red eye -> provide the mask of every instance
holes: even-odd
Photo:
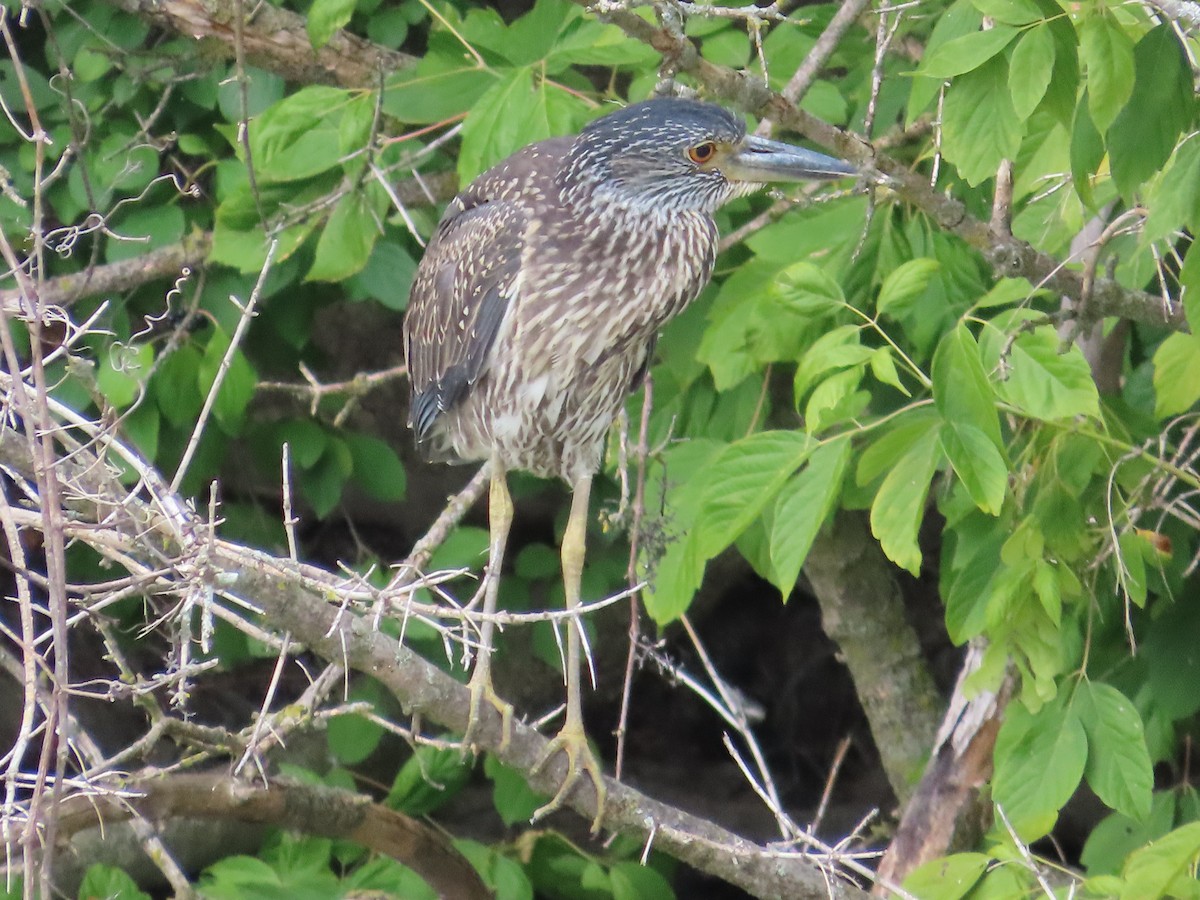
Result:
[[[715,143],[708,141],[692,147],[688,149],[687,154],[688,158],[694,163],[701,165],[712,160],[716,153],[717,149]]]

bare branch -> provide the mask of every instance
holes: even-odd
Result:
[[[47,305],[68,306],[83,297],[127,291],[153,280],[177,276],[186,268],[196,267],[202,263],[211,248],[211,233],[198,232],[177,243],[156,249],[138,257],[88,268],[80,272],[58,276],[47,280],[37,287],[42,303]],[[0,290],[0,305],[12,313],[20,310],[21,293],[19,289]]]
[[[306,28],[306,17],[268,3],[255,4],[242,30],[246,61],[296,82],[336,84],[348,87],[372,87],[377,81],[379,71],[392,72],[414,66],[418,60],[405,54],[385,48],[340,29],[321,50],[313,50]],[[204,41],[208,49],[226,58],[235,57],[235,24],[237,0],[110,0],[113,6],[189,37]]]
[[[110,792],[99,796],[78,795],[62,805],[60,828],[66,837],[92,827],[107,826],[134,816],[156,822],[175,817],[218,819],[268,824],[313,835],[350,840],[400,861],[418,873],[445,900],[488,900],[492,895],[473,868],[439,831],[403,814],[346,791],[290,781],[274,780],[265,786],[251,785],[220,772],[142,779],[123,784],[119,795]]]
[[[201,572],[235,606],[216,606],[225,616],[240,616],[239,609],[250,611],[329,661],[372,675],[397,696],[406,712],[461,734],[466,725],[470,703],[469,689],[393,638],[379,632],[373,625],[371,595],[364,593],[363,602],[353,602],[345,579],[311,566],[220,540],[209,541],[207,522],[169,498],[157,497],[153,503],[128,494],[87,448],[80,448],[59,463],[75,485],[89,485],[87,498],[70,500],[72,521],[92,523],[71,529],[72,537],[86,542],[135,571],[153,566],[178,593]],[[863,898],[864,892],[841,881],[837,873],[840,855],[816,856],[793,849],[778,850],[757,846],[712,823],[654,800],[613,780],[607,780],[606,824],[611,830],[652,837],[656,847],[760,897],[819,898]],[[551,795],[565,774],[566,761],[559,759],[532,774],[544,755],[547,739],[530,727],[516,722],[510,743],[502,749],[499,722],[489,722],[481,729],[476,742],[510,766],[524,772],[534,790]],[[23,477],[33,469],[29,449],[9,427],[0,427],[0,463]],[[590,820],[594,814],[594,796],[586,791],[573,794],[568,804]]]

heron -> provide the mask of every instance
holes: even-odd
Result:
[[[489,557],[480,585],[483,614],[469,690],[470,706],[463,746],[472,748],[488,706],[500,717],[502,750],[511,738],[513,707],[497,695],[491,678],[491,655],[500,571],[514,511],[505,473],[512,469],[564,480],[574,492],[560,551],[567,611],[579,609],[590,491],[609,431],[627,396],[638,388],[650,365],[657,335],[708,284],[718,251],[717,208],[769,183],[842,178],[856,173],[849,163],[800,147],[748,134],[743,120],[720,106],[691,99],[659,98],[630,105],[593,120],[578,135],[533,142],[482,174],[448,204],[414,276],[403,329],[405,358],[411,383],[410,425],[421,453],[430,461],[485,461],[489,468]],[[568,618],[565,662],[566,706],[564,723],[541,756],[538,771],[560,752],[566,755],[566,774],[553,798],[534,814],[536,819],[562,806],[585,775],[595,788],[594,833],[600,828],[606,796],[602,767],[586,740],[581,705],[581,621]]]

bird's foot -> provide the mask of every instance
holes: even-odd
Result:
[[[489,671],[482,671],[478,665],[469,684],[470,698],[468,722],[463,738],[464,754],[477,752],[476,740],[482,721],[482,707],[485,702],[493,708],[501,717],[501,738],[498,750],[504,751],[510,742],[513,728],[513,706],[499,696],[494,690]]]
[[[602,767],[592,750],[581,726],[568,724],[548,744],[545,751],[532,770],[534,774],[542,770],[559,751],[565,752],[567,761],[567,772],[560,786],[552,799],[533,813],[532,821],[536,821],[561,808],[581,777],[585,774],[592,781],[596,794],[596,811],[591,828],[592,835],[598,834],[602,823],[607,794]]]

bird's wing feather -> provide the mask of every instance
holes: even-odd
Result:
[[[405,355],[412,387],[410,422],[419,443],[427,437],[439,414],[453,407],[486,370],[492,345],[517,285],[526,221],[521,204],[509,201],[482,202],[468,207],[473,198],[466,194],[453,202],[425,253],[414,280],[404,330]]]

